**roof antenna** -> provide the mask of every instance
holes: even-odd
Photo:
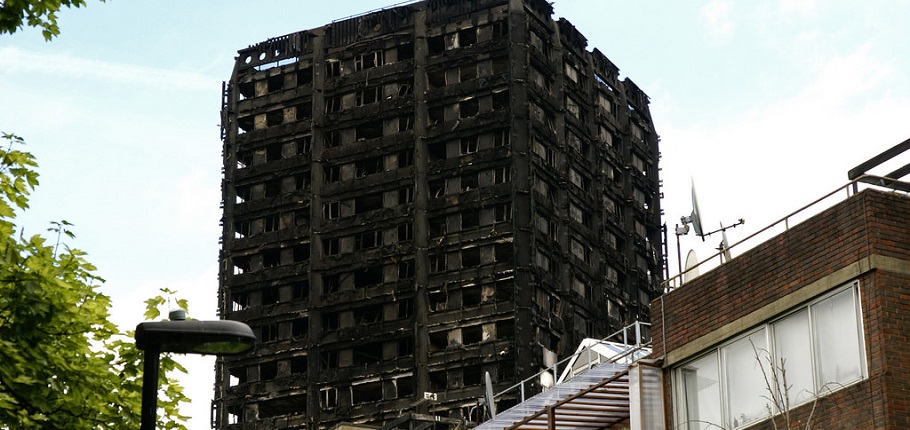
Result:
[[[680,236],[687,235],[690,230],[690,223],[695,233],[705,241],[705,237],[716,233],[721,232],[723,237],[718,249],[722,251],[721,262],[728,261],[732,258],[725,232],[728,229],[744,224],[744,219],[740,218],[736,223],[725,227],[721,221],[720,225],[720,229],[709,232],[704,231],[702,217],[697,200],[694,179],[691,179],[691,189],[692,211],[689,216],[682,216],[680,219],[682,225],[676,224],[677,250],[679,269],[679,273],[687,273],[698,265],[693,252],[690,252],[687,258],[685,272],[683,272],[680,242]],[[682,277],[683,283],[699,275],[697,271],[687,276]]]

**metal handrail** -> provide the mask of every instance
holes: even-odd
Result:
[[[732,249],[783,223],[785,232],[790,229],[790,220],[797,215],[836,194],[846,189],[847,198],[859,192],[859,183],[865,183],[872,187],[883,187],[895,189],[894,184],[900,184],[910,188],[910,184],[891,178],[873,175],[862,175],[841,186],[777,220],[756,232],[704,259],[693,266],[662,282],[661,286],[664,292],[668,292],[683,285],[683,276],[701,266],[706,262],[711,261]]]
[[[609,342],[609,339],[614,338],[622,334],[625,341],[626,338],[625,334],[631,327],[635,329],[636,337],[634,345],[625,344],[630,347],[616,356],[610,358],[607,362],[615,362],[631,355],[633,363],[636,360],[634,354],[650,345],[650,341],[646,342],[641,342],[641,326],[646,326],[650,327],[650,323],[637,321],[632,324],[626,326],[610,335],[599,340],[599,342]],[[558,367],[576,358],[581,356],[582,352],[577,352],[559,361],[553,365],[497,393],[493,397],[494,400],[509,392],[519,388],[520,396],[519,402],[525,401],[528,396],[526,395],[525,384],[535,380],[539,381],[542,374],[552,372],[554,380],[553,388],[556,386],[555,382],[559,379]],[[590,346],[586,351],[588,359],[587,363],[588,369],[593,368]],[[553,387],[547,387],[539,392],[542,392]]]

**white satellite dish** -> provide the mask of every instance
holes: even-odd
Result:
[[[695,267],[698,263],[697,257],[694,250],[690,250],[687,255],[685,264],[685,268],[683,272],[683,282],[685,283],[690,281],[694,279],[699,276],[699,269]]]
[[[691,186],[691,193],[693,210],[689,218],[689,221],[692,225],[695,231],[696,235],[700,236],[704,240],[704,232],[702,227],[702,223],[701,216],[696,196],[696,193],[694,183],[694,179],[692,179]]]

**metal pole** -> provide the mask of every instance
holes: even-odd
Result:
[[[141,425],[140,430],[154,430],[156,425],[158,380],[159,370],[159,353],[160,347],[156,345],[149,345],[144,352],[141,417]]]

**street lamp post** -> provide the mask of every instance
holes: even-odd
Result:
[[[140,323],[136,328],[135,335],[137,347],[144,351],[141,421],[140,430],[154,430],[157,411],[157,398],[160,352],[170,352],[194,354],[206,354],[229,355],[242,353],[250,349],[257,339],[249,326],[241,322],[228,320],[202,321],[201,320],[177,320]]]

